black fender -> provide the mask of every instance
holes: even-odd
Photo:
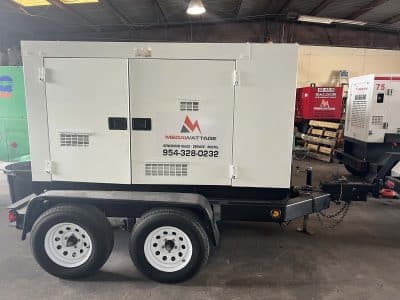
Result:
[[[26,235],[30,232],[36,219],[46,210],[52,206],[64,203],[73,204],[87,204],[95,206],[105,213],[106,217],[123,217],[138,218],[146,211],[153,208],[166,207],[173,207],[187,209],[197,214],[204,223],[206,229],[214,245],[218,245],[220,236],[213,210],[209,202],[203,195],[191,193],[174,193],[152,192],[120,191],[103,191],[81,190],[51,190],[38,195],[30,200],[26,212],[22,232],[22,240],[26,239]]]

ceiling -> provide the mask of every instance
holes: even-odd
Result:
[[[258,17],[279,18],[284,19],[288,13],[292,16],[298,14],[332,18],[358,20],[373,24],[384,29],[400,30],[400,0],[202,0],[207,11],[204,15],[197,17],[187,16],[186,11],[189,0],[98,0],[98,3],[82,4],[64,4],[59,0],[48,0],[53,5],[33,7],[23,7],[10,0],[0,0],[0,28],[4,29],[11,33],[30,32],[73,32],[77,31],[81,32],[112,31],[127,29],[131,30],[155,26],[167,26],[197,22],[219,22],[249,19]]]

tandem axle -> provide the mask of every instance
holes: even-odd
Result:
[[[22,240],[31,232],[32,245],[37,246],[33,253],[41,266],[54,275],[65,278],[75,278],[92,274],[104,264],[112,250],[114,236],[106,217],[117,217],[126,219],[126,228],[131,229],[130,253],[135,264],[145,275],[154,280],[162,282],[180,282],[193,276],[206,261],[208,257],[210,245],[218,246],[220,235],[217,222],[228,220],[239,220],[284,223],[300,217],[304,217],[304,223],[301,230],[308,233],[307,226],[308,215],[321,212],[329,207],[331,201],[339,202],[366,201],[367,194],[371,193],[376,196],[380,188],[374,184],[338,182],[321,183],[319,191],[311,186],[312,172],[311,167],[307,172],[307,181],[304,187],[292,190],[291,197],[287,201],[228,199],[208,199],[201,194],[189,193],[125,191],[75,190],[52,190],[27,196],[9,207],[9,216],[18,229],[22,229]],[[75,262],[79,254],[75,249],[87,254],[89,250],[79,245],[77,231],[84,231],[91,237],[91,244],[104,243],[102,247],[91,250],[99,253],[100,258],[88,265],[84,272],[69,265],[53,267],[54,262],[68,261],[68,256],[71,252],[70,262]],[[43,257],[42,243],[58,243],[58,238],[66,238],[66,244],[52,245],[53,257]],[[153,248],[144,242],[151,238],[153,245],[159,245],[157,238],[165,232],[166,237],[163,246]],[[79,224],[54,229],[53,218],[66,220],[61,224]],[[46,236],[52,231],[55,241],[47,241]],[[64,237],[64,232],[71,228],[76,232]],[[191,249],[192,253],[179,251],[176,247]],[[193,264],[186,264],[187,260],[191,260],[196,251]],[[185,272],[169,271],[182,268]],[[98,227],[103,228],[101,233],[96,231]],[[184,261],[180,260],[180,256],[185,257]],[[77,241],[74,245],[69,241]],[[167,246],[171,250],[164,251]],[[102,241],[105,233],[106,240]],[[198,249],[194,250],[195,244]],[[179,235],[177,240],[175,234]],[[61,256],[57,256],[58,251]]]

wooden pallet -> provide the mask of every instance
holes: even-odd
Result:
[[[305,143],[304,145],[309,151],[308,156],[322,161],[331,162],[334,152],[337,147],[343,133],[342,125],[339,123],[322,121],[311,120],[309,123],[309,129],[307,133],[301,136]]]

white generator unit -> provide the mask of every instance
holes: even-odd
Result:
[[[10,214],[15,217],[18,227],[23,229],[23,239],[30,231],[34,256],[40,265],[51,274],[65,278],[74,278],[89,275],[101,267],[110,255],[113,244],[113,234],[106,217],[125,217],[126,229],[131,230],[130,251],[134,264],[145,274],[156,281],[169,282],[182,281],[194,275],[207,260],[211,244],[219,244],[218,220],[242,220],[282,222],[329,207],[330,195],[325,193],[298,195],[290,188],[298,51],[296,44],[222,44],[55,42],[22,42],[22,46],[32,163],[32,176],[35,193],[10,206]]]
[[[388,159],[388,153],[400,152],[400,120],[399,116],[400,110],[400,74],[371,74],[363,76],[351,78],[349,82],[349,96],[347,102],[345,130],[344,134],[345,138],[344,150],[342,154],[342,158],[345,165],[350,172],[356,175],[365,175],[370,174],[372,178],[377,174]]]
[[[22,47],[25,77],[33,181],[50,183],[55,182],[138,185],[158,185],[247,187],[288,190],[290,186],[294,104],[295,98],[298,54],[296,45],[222,44],[164,44],[61,42],[23,42]]]
[[[345,132],[345,136],[366,143],[385,143],[385,135],[390,134],[400,134],[400,74],[394,75],[378,75],[372,74],[349,79],[349,95],[347,103],[347,108]]]

